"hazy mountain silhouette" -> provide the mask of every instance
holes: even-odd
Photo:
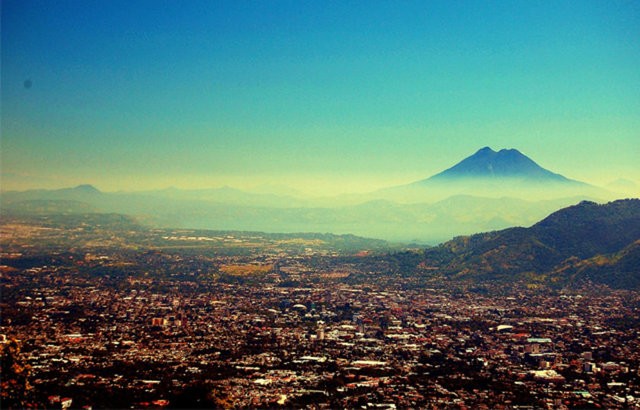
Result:
[[[92,185],[88,184],[82,184],[84,185],[79,185],[74,188],[71,188],[72,191],[79,192],[87,194],[100,194],[101,192],[96,188]]]
[[[260,207],[260,197],[227,196],[227,190],[187,191],[128,193],[89,193],[79,194],[75,189],[50,191],[28,191],[2,194],[2,213],[68,214],[92,212],[125,214],[137,217],[141,221],[153,226],[172,228],[191,228],[277,232],[329,232],[339,234],[350,233],[368,237],[402,241],[418,241],[433,244],[448,240],[454,236],[504,228],[516,225],[529,225],[558,209],[581,201],[579,197],[540,201],[530,201],[512,198],[487,198],[464,195],[453,196],[437,202],[404,204],[386,200],[376,200],[350,205],[328,207],[318,206],[301,206],[275,207],[276,201],[271,199]]]
[[[543,168],[515,149],[495,151],[486,147],[448,169],[424,180],[371,193],[335,197],[313,198],[264,192],[252,192],[229,187],[189,190],[174,188],[137,192],[102,192],[90,185],[81,185],[74,188],[2,192],[0,212],[51,213],[112,212],[135,216],[146,223],[163,227],[261,231],[270,232],[328,232],[340,234],[349,233],[388,240],[417,241],[435,244],[456,236],[516,226],[529,226],[557,209],[588,199],[600,202],[622,197],[600,188],[572,180]]]
[[[575,182],[559,174],[554,173],[541,167],[530,158],[515,149],[503,149],[497,152],[488,147],[484,147],[472,155],[461,161],[452,167],[425,180],[418,182],[437,181],[441,181],[450,182],[457,179],[480,178],[519,178],[538,182],[542,181],[565,182]]]
[[[8,198],[13,202],[19,201],[38,200],[72,200],[81,201],[85,199],[97,198],[103,193],[93,186],[88,184],[84,184],[71,188],[66,188],[50,190],[44,189],[39,189],[23,191],[8,191],[2,192],[2,198],[4,199]]]
[[[432,202],[458,195],[499,198],[508,197],[529,200],[550,200],[569,197],[581,197],[585,199],[609,200],[618,198],[607,190],[571,179],[543,168],[530,158],[515,149],[502,149],[497,152],[488,147],[484,147],[451,167],[428,178],[404,185],[389,188],[378,191],[374,196],[403,203],[420,202]]]

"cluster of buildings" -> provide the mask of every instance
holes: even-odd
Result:
[[[359,271],[350,263],[293,257],[274,260],[265,257],[209,260],[156,253],[133,253],[131,258],[118,254],[65,256],[66,263],[18,268],[2,266],[0,342],[19,341],[21,359],[29,368],[29,401],[46,407],[191,408],[206,406],[212,407],[417,408],[640,408],[640,294],[602,289],[550,292],[514,286],[510,289],[408,286],[414,278]],[[272,271],[253,280],[221,281],[216,268],[228,263],[273,264]],[[368,275],[369,280],[349,281],[349,274]]]

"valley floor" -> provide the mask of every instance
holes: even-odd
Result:
[[[371,274],[370,280],[348,283],[349,265],[330,271],[303,269],[298,257],[268,276],[258,271],[252,280],[246,269],[227,276],[212,275],[201,261],[185,257],[176,266],[152,253],[143,253],[129,259],[68,254],[64,263],[57,261],[27,268],[2,267],[2,407],[145,408],[251,407],[372,408],[639,408],[640,400],[640,294],[603,288],[561,292],[499,287],[408,286],[409,278]],[[253,264],[265,262],[257,256]]]

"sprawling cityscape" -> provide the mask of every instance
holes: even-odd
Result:
[[[640,293],[595,285],[563,290],[542,289],[523,283],[478,285],[429,279],[430,274],[407,275],[387,258],[376,258],[365,248],[346,253],[327,247],[326,241],[305,239],[268,240],[266,235],[158,230],[142,231],[110,221],[96,228],[82,221],[63,228],[15,220],[2,226],[2,320],[0,330],[3,352],[3,406],[57,408],[299,408],[638,408],[640,404]],[[192,251],[202,243],[216,251],[218,256]],[[8,375],[4,366],[9,359],[18,366]],[[167,246],[178,242],[183,250]],[[264,247],[247,247],[261,241]]]

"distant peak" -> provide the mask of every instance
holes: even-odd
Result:
[[[560,175],[547,170],[541,167],[528,157],[516,149],[512,148],[505,149],[501,149],[497,152],[487,146],[477,151],[476,153],[464,159],[452,167],[440,173],[433,176],[428,179],[443,180],[452,180],[466,178],[515,178],[540,181],[544,180],[551,181],[558,181],[567,182],[566,178]]]
[[[487,153],[495,153],[495,151],[491,148],[489,146],[485,146],[477,151],[476,154]]]
[[[88,184],[81,184],[72,189],[80,192],[91,193],[100,193],[100,191],[92,185]]]
[[[490,146],[485,146],[477,151],[473,156],[480,155],[495,155],[499,156],[508,155],[525,155],[521,153],[521,152],[514,148],[505,148],[501,149],[498,151],[493,150]]]

